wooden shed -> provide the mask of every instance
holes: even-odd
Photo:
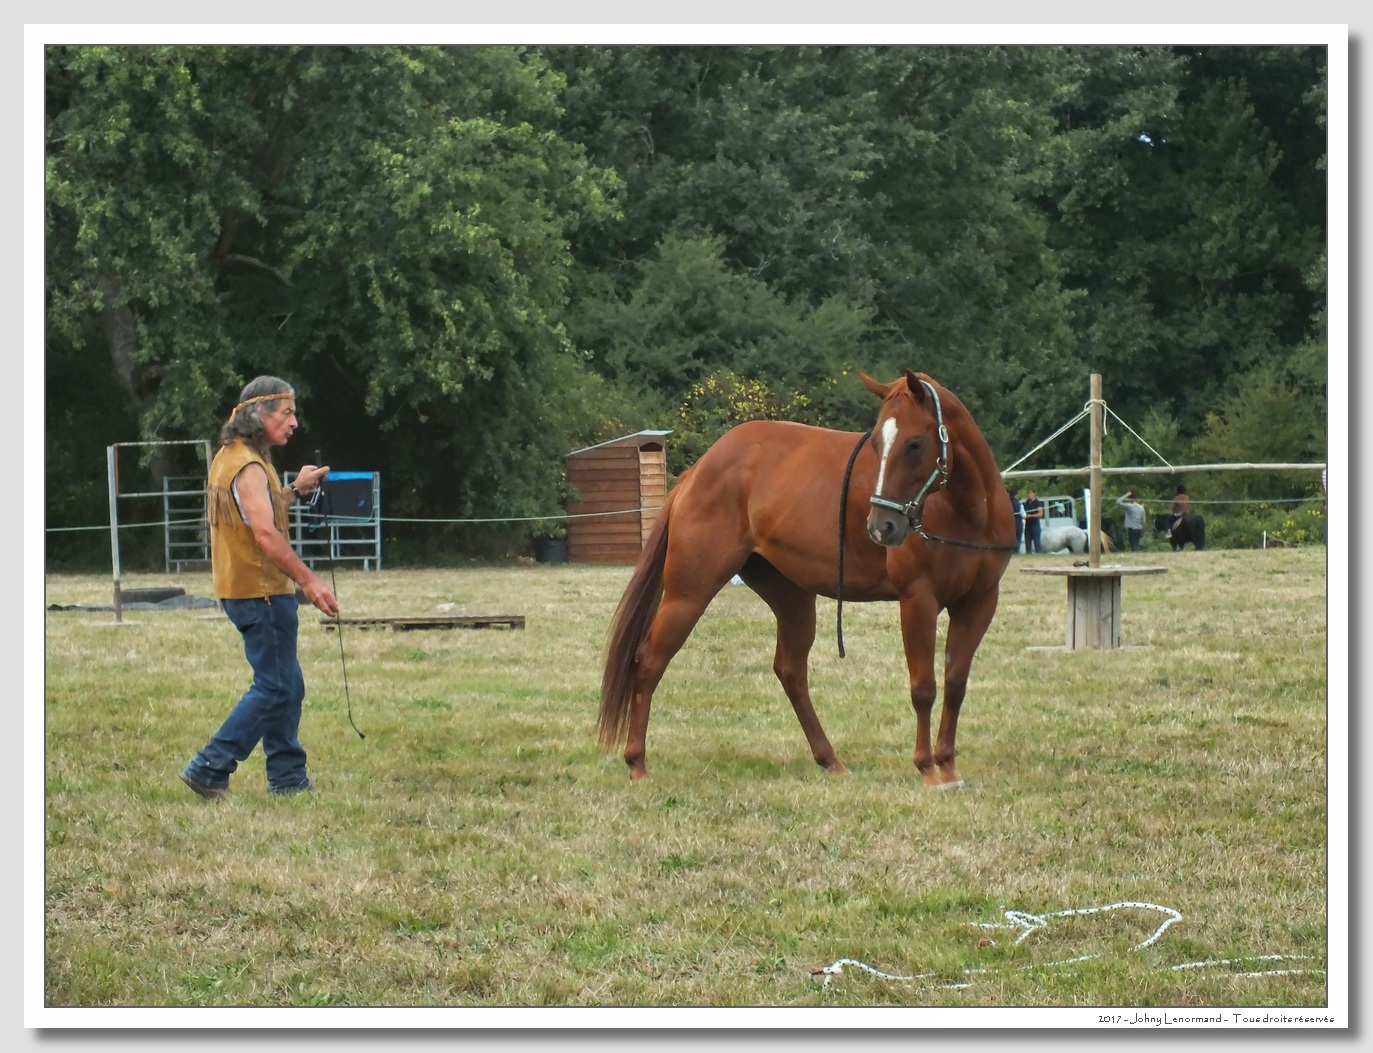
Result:
[[[577,497],[568,504],[568,559],[573,563],[635,563],[655,521],[666,492],[665,438],[669,431],[641,431],[566,454],[567,479]]]

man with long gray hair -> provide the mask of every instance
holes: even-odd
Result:
[[[306,686],[297,656],[298,602],[294,586],[299,585],[306,599],[326,615],[335,616],[340,608],[333,592],[296,554],[289,543],[287,509],[294,500],[310,495],[328,475],[328,466],[304,465],[290,485],[283,486],[271,462],[271,447],[285,445],[297,427],[295,390],[281,378],[261,375],[245,386],[219,437],[221,445],[209,468],[207,503],[214,593],[226,615],[241,634],[254,680],[223,724],[180,775],[183,782],[200,796],[216,800],[229,796],[229,777],[261,741],[269,793],[282,796],[313,790],[306,771],[306,755],[297,738]]]

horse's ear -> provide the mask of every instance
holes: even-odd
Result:
[[[881,400],[885,400],[891,389],[892,385],[888,384],[884,384],[875,380],[860,370],[855,370],[856,374],[867,389],[875,395]]]
[[[926,398],[926,390],[922,382],[925,378],[923,374],[919,374],[909,369],[904,369],[903,375],[910,392],[918,403],[923,403]]]

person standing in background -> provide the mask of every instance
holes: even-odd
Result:
[[[1182,519],[1190,510],[1190,499],[1183,484],[1177,484],[1176,491],[1171,510],[1172,518],[1169,533],[1170,537]]]
[[[1015,521],[1016,538],[1015,543],[1015,550],[1018,554],[1022,548],[1024,529],[1024,513],[1018,490],[1008,488],[1009,497]]]
[[[1037,496],[1035,490],[1032,488],[1027,491],[1027,500],[1023,503],[1024,523],[1024,541],[1026,553],[1035,552],[1042,552],[1041,543],[1041,528],[1044,515],[1044,503]]]
[[[1146,515],[1146,511],[1143,505],[1139,503],[1132,491],[1128,491],[1122,496],[1117,499],[1117,504],[1123,509],[1124,523],[1129,547],[1131,552],[1137,552],[1144,532]]]

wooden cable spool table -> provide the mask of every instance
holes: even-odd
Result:
[[[1121,647],[1122,577],[1128,575],[1155,574],[1165,573],[1167,568],[1159,566],[1067,566],[1021,567],[1021,573],[1065,576],[1067,588],[1064,646],[1066,650],[1097,649],[1115,649]]]

